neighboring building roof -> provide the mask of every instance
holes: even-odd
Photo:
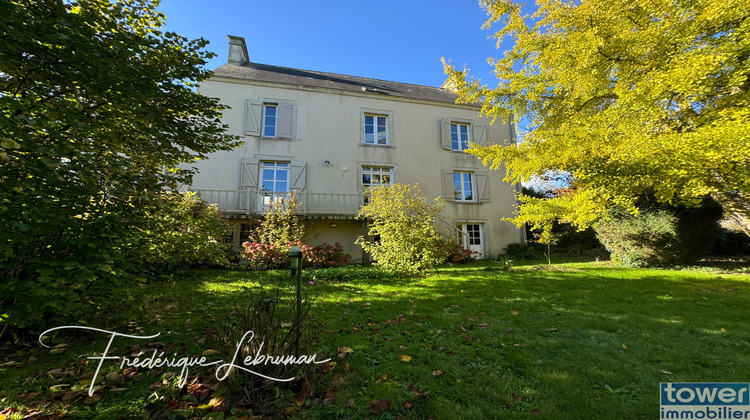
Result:
[[[454,104],[458,95],[444,88],[431,87],[345,75],[315,71],[295,69],[264,64],[244,62],[241,66],[229,62],[213,71],[215,76],[303,86],[326,88],[357,92],[365,92],[378,95],[433,101]]]

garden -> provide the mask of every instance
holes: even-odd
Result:
[[[111,335],[93,331],[55,331],[44,338],[45,348],[34,342],[20,347],[4,347],[0,361],[0,392],[5,418],[166,418],[261,418],[291,415],[303,418],[653,418],[658,415],[660,382],[745,381],[750,370],[750,333],[745,327],[750,299],[750,273],[740,265],[706,265],[673,269],[641,269],[617,267],[608,262],[553,263],[530,260],[508,270],[494,261],[442,266],[431,275],[416,279],[390,275],[374,267],[349,267],[303,270],[304,293],[308,301],[307,355],[313,353],[326,364],[294,366],[288,373],[299,379],[288,383],[260,380],[248,373],[217,381],[216,367],[190,367],[185,386],[178,386],[181,367],[119,367],[119,361],[105,361],[94,379],[97,363]],[[259,302],[258,296],[277,296],[279,336],[290,330],[293,319],[294,284],[287,270],[259,271],[238,268],[229,270],[196,269],[179,272],[169,279],[135,286],[131,304],[108,309],[99,328],[133,336],[161,335],[148,339],[115,337],[107,354],[133,359],[139,352],[150,356],[155,350],[184,357],[205,355],[209,361],[231,360],[238,342],[227,342],[227,336],[239,340],[248,319],[243,314]]]

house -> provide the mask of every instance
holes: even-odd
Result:
[[[513,128],[507,124],[490,124],[488,119],[478,117],[479,106],[454,103],[458,96],[447,89],[275,66],[250,62],[245,39],[229,35],[229,60],[197,89],[202,94],[217,98],[232,108],[224,112],[223,122],[230,127],[230,134],[242,136],[245,145],[229,152],[217,152],[191,166],[198,170],[189,189],[210,203],[217,203],[232,224],[232,242],[238,247],[247,237],[249,229],[271,202],[294,192],[312,223],[310,244],[340,242],[356,263],[367,259],[362,250],[354,241],[366,232],[364,222],[355,218],[369,187],[394,183],[411,184],[418,182],[428,200],[441,196],[447,202],[443,215],[437,222],[443,231],[460,239],[465,246],[485,258],[495,257],[509,243],[523,240],[521,231],[501,218],[512,215],[516,204],[514,187],[503,181],[500,172],[489,172],[476,157],[462,152],[470,141],[482,144],[514,141]]]

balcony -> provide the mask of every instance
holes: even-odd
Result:
[[[262,214],[271,201],[283,199],[289,196],[289,192],[260,191],[248,189],[244,190],[200,189],[188,188],[189,191],[195,192],[197,196],[209,203],[217,204],[220,210],[227,216],[252,216]],[[298,190],[295,194],[304,214],[311,217],[331,217],[354,218],[363,204],[364,197],[360,194],[325,193],[316,193]]]

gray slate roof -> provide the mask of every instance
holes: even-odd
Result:
[[[216,69],[213,73],[217,76],[303,86],[319,87],[350,91],[364,92],[374,95],[381,95],[385,97],[398,97],[449,103],[455,103],[458,95],[446,89],[352,76],[282,67],[256,63],[246,63],[240,66],[228,63]]]

